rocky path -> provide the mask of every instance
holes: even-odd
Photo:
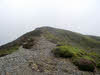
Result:
[[[37,41],[36,45],[34,45],[32,49],[25,49],[21,47],[20,46],[19,50],[11,54],[0,58],[0,75],[93,75],[93,73],[79,71],[76,66],[75,66],[71,63],[69,59],[55,58],[51,52],[52,49],[56,47],[56,45],[48,41],[43,37],[42,37]],[[98,74],[94,74],[96,75],[100,75],[99,72]]]

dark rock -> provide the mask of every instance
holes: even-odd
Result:
[[[95,69],[95,65],[92,61],[85,59],[82,58],[78,60],[76,65],[77,65],[79,69],[85,71],[89,71],[93,72]]]

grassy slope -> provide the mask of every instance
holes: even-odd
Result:
[[[91,52],[95,52],[100,54],[100,49],[99,51],[100,47],[100,41],[97,41],[97,40],[90,37],[91,36],[84,35],[77,33],[65,30],[58,29],[47,27],[45,28],[40,28],[43,30],[44,34],[45,37],[49,40],[53,42],[59,44],[57,43],[61,43],[74,46],[80,48],[81,48],[90,52],[91,50]]]

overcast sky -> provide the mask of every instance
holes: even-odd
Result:
[[[44,26],[50,26],[54,27],[59,28],[70,30],[81,33],[86,34],[92,35],[96,35],[100,36],[100,0],[0,0],[0,45],[3,44],[4,44],[15,39],[25,33],[29,31],[33,30],[37,27]]]

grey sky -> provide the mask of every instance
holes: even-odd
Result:
[[[100,36],[100,4],[100,0],[0,0],[0,45],[3,44],[4,44],[15,39],[21,35],[36,28],[36,27],[45,26],[50,26],[64,29],[71,30],[77,32],[79,32],[85,34],[96,35]]]

